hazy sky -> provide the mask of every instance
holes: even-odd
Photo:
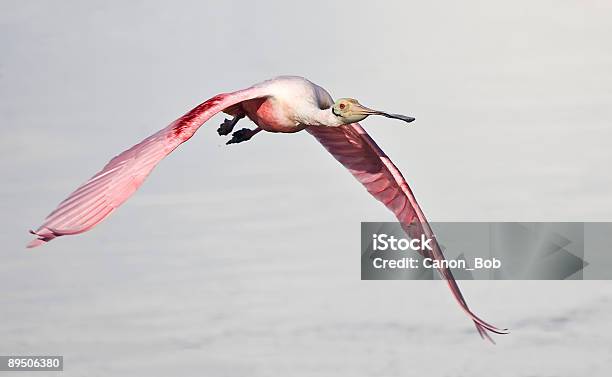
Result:
[[[59,239],[40,249],[24,251],[29,234],[68,193],[103,166],[109,158],[161,128],[204,99],[281,74],[302,75],[326,88],[335,97],[355,97],[368,106],[417,117],[412,126],[382,118],[366,120],[363,125],[404,173],[429,219],[437,221],[611,221],[612,7],[608,1],[509,1],[420,2],[324,1],[62,2],[1,0],[0,7],[0,240],[3,244],[0,267],[0,354],[30,353],[65,354],[66,374],[109,375],[143,374],[288,375],[374,374],[405,375],[408,371],[452,375],[506,374],[563,375],[604,372],[610,353],[610,283],[582,282],[465,284],[468,302],[489,321],[515,330],[494,349],[485,348],[441,282],[359,282],[359,222],[393,220],[392,214],[373,199],[307,134],[259,134],[247,143],[229,146],[214,131],[223,119],[219,114],[159,166],[136,195],[104,223],[85,235]],[[430,365],[432,352],[452,356],[452,362]],[[527,361],[537,349],[542,363]],[[569,354],[586,363],[572,363]],[[105,368],[104,357],[115,361]]]

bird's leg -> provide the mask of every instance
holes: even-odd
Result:
[[[262,130],[262,129],[258,127],[254,129],[253,130],[245,128],[242,129],[237,131],[232,134],[232,138],[225,144],[229,144],[240,143],[249,140],[256,134]]]
[[[226,119],[224,121],[220,126],[217,131],[220,136],[229,135],[227,134],[231,133],[237,123],[240,119],[244,118],[245,114],[239,114],[241,115],[236,115],[232,120]]]

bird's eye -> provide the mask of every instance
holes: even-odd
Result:
[[[340,104],[339,107],[340,109],[344,109],[345,108],[345,104]]]

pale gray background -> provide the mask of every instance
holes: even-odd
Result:
[[[416,116],[414,127],[386,119],[369,119],[363,124],[405,174],[431,220],[585,221],[611,219],[612,9],[608,1],[373,2],[369,1],[243,2],[42,2],[1,0],[0,5],[0,243],[0,354],[64,354],[66,376],[246,376],[418,375],[527,376],[607,375],[612,359],[610,282],[463,282],[464,291],[475,310],[491,322],[514,330],[494,347],[482,342],[441,282],[359,281],[359,221],[392,221],[392,215],[364,191],[308,134],[284,135],[261,134],[248,143],[227,147],[214,131],[223,117],[217,116],[191,140],[161,164],[136,196],[104,223],[85,235],[57,240],[42,248],[26,252],[27,229],[37,226],[55,205],[115,154],[162,127],[198,103],[219,92],[237,89],[279,74],[301,74],[327,88],[335,97],[352,96],[369,105]]]

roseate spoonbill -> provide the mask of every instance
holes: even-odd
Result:
[[[358,123],[371,115],[379,115],[411,123],[414,118],[367,108],[354,99],[344,98],[334,101],[326,90],[302,77],[292,76],[281,76],[252,86],[246,89],[217,95],[199,105],[166,127],[113,158],[103,169],[80,186],[53,211],[36,231],[29,231],[38,237],[26,246],[34,248],[59,236],[79,234],[89,230],[106,218],[135,192],[158,163],[181,144],[191,138],[201,125],[220,111],[233,116],[232,120],[225,120],[218,130],[219,135],[229,135],[238,121],[246,116],[258,126],[254,129],[242,129],[233,133],[227,144],[240,143],[250,139],[262,130],[270,132],[292,133],[305,130],[311,134],[378,200],[394,213],[399,221],[412,237],[424,234],[427,238],[433,238],[434,234],[407,183],[398,169]],[[507,333],[507,329],[498,329],[479,318],[469,309],[449,268],[440,268],[439,272],[446,281],[459,305],[473,321],[481,337],[492,340],[487,331],[502,334]],[[439,261],[444,260],[444,256],[434,237],[433,248],[427,256]]]

